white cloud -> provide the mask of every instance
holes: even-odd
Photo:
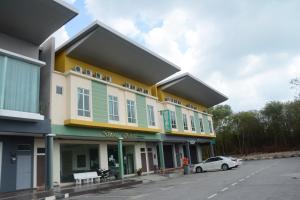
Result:
[[[55,46],[56,48],[60,46],[62,44],[69,39],[69,36],[67,31],[66,30],[65,26],[62,26],[61,28],[56,31],[56,32],[51,35],[54,37],[55,37]]]
[[[263,1],[232,1],[224,3],[207,0],[194,0],[190,1],[168,0],[157,3],[144,0],[136,1],[132,0],[124,1],[85,0],[85,7],[92,18],[100,20],[124,34],[142,43],[147,47],[181,67],[184,71],[188,71],[220,91],[229,97],[228,103],[237,111],[248,109],[260,109],[268,100],[286,100],[294,98],[292,92],[289,88],[289,80],[300,75],[300,45],[300,39],[297,34],[300,30],[298,23],[300,15],[297,8],[300,6],[300,2],[294,1],[281,1],[274,4],[270,4]]]

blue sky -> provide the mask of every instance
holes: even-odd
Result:
[[[275,100],[282,101],[293,100],[295,93],[290,88],[289,81],[293,78],[300,76],[300,25],[299,21],[300,17],[300,1],[294,0],[274,0],[270,1],[252,0],[245,1],[235,0],[224,1],[218,0],[192,0],[188,1],[176,0],[155,1],[139,0],[125,0],[121,1],[113,0],[65,0],[79,10],[79,15],[54,34],[58,45],[65,41],[97,19],[181,67],[183,72],[188,71],[229,97],[227,103],[236,111],[259,109],[267,102]]]

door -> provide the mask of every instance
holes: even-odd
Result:
[[[190,145],[190,149],[191,163],[194,164],[198,163],[197,156],[197,150],[195,145]]]
[[[45,185],[45,155],[37,155],[37,186],[40,187]]]
[[[31,170],[32,172],[32,166],[31,151],[17,151],[17,170],[16,174],[17,178],[16,183],[16,189],[18,190],[31,188],[32,184],[31,178],[32,176]]]
[[[143,172],[147,172],[147,168],[146,155],[145,148],[141,148],[141,156],[142,166],[142,170]]]
[[[173,150],[172,145],[164,145],[164,151],[165,167],[168,168],[172,168],[174,167],[173,156]]]
[[[153,157],[152,148],[147,148],[148,157],[148,161],[149,171],[153,171],[154,170]]]
[[[72,181],[73,179],[73,155],[72,151],[67,150],[63,150],[61,154],[61,171],[62,169],[61,180],[63,182],[68,181]]]
[[[209,171],[214,169],[214,164],[215,158],[210,158],[206,160],[203,166],[204,166],[204,169],[203,170]]]

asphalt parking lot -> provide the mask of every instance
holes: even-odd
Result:
[[[79,196],[70,198],[76,200],[108,200],[132,199],[147,200],[155,199],[174,200],[180,199],[187,200],[211,199],[226,200],[300,200],[300,157],[297,158],[290,158],[270,160],[250,161],[244,162],[240,168],[234,169],[227,171],[209,172],[198,174],[192,174],[177,178],[170,179],[138,185],[133,187],[117,189]]]

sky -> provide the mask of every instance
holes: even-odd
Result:
[[[300,76],[300,0],[270,0],[266,1],[256,0],[169,0],[160,1],[154,0],[65,0],[78,10],[79,15],[53,34],[56,40],[57,47],[97,19],[145,47],[157,53],[182,69],[180,73],[187,72],[192,74],[227,96],[230,99],[222,104],[229,104],[235,112],[261,109],[268,101],[288,101],[294,99],[295,93],[290,87],[290,80]]]

